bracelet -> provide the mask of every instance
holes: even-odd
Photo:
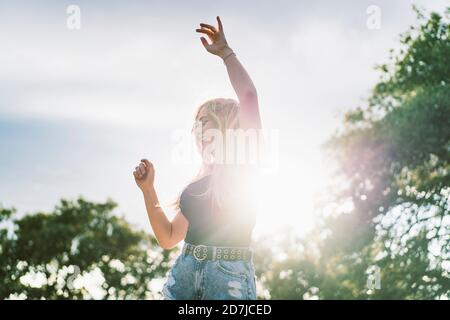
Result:
[[[233,55],[236,55],[233,51],[227,55],[223,58],[223,62],[225,63],[226,59]]]

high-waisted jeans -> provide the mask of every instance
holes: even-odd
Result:
[[[182,252],[177,258],[169,273],[168,279],[164,285],[162,292],[165,299],[172,300],[256,300],[256,289],[254,265],[252,260],[242,261],[209,260],[199,261],[193,256]]]

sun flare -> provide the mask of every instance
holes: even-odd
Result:
[[[284,165],[285,170],[280,169],[277,173],[261,176],[254,191],[258,207],[258,217],[255,230],[255,234],[270,234],[285,227],[291,227],[300,233],[305,233],[313,226],[316,213],[315,205],[317,197],[320,195],[328,181],[327,175],[320,161],[319,162],[312,158],[297,166],[297,171],[289,170],[289,164]]]

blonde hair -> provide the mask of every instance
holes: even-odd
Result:
[[[213,128],[220,131],[222,137],[226,137],[226,130],[240,129],[239,122],[239,107],[238,102],[233,99],[217,98],[207,101],[198,107],[195,116],[195,121],[199,121],[199,116],[205,111],[208,118],[213,124]],[[233,184],[232,178],[233,176],[233,166],[220,163],[214,163],[209,167],[210,175],[209,184],[207,189],[204,193],[193,195],[196,196],[210,195],[213,212],[218,212],[213,209],[221,209],[229,194],[230,188]],[[201,179],[206,176],[205,172],[208,171],[205,167],[205,162],[203,162],[196,176],[188,185],[193,183]],[[180,202],[181,192],[174,204],[176,209],[180,209]],[[226,154],[226,143],[223,144],[224,154]],[[195,123],[191,131],[194,133]]]

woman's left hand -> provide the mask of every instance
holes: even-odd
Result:
[[[224,32],[222,23],[219,16],[217,18],[218,25],[218,29],[210,24],[200,23],[200,29],[195,30],[200,33],[206,34],[211,42],[210,44],[204,37],[201,37],[201,41],[206,50],[212,54],[216,55],[222,58],[226,57],[229,53],[234,52],[229,48]]]

